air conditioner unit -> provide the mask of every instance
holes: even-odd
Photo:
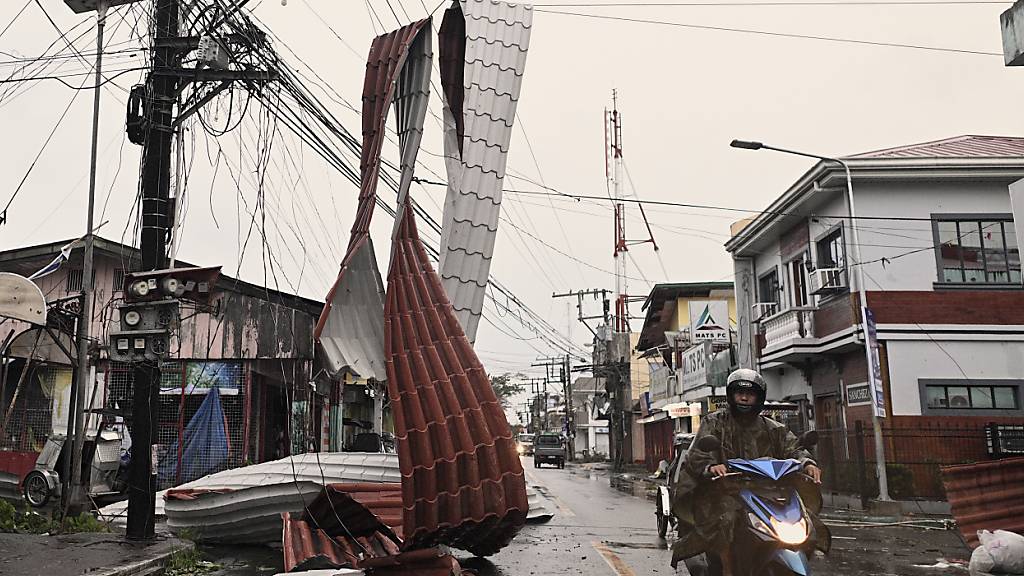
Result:
[[[838,291],[846,288],[844,280],[843,269],[839,268],[817,268],[810,273],[809,282],[811,293],[817,295]]]
[[[760,302],[752,305],[752,318],[755,323],[775,314],[778,309],[778,304],[774,302]]]

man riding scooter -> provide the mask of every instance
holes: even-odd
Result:
[[[821,499],[817,487],[821,477],[821,471],[796,436],[781,424],[761,415],[767,392],[765,380],[755,370],[739,369],[730,374],[726,385],[728,409],[715,412],[704,419],[685,462],[686,474],[681,474],[675,489],[672,513],[677,517],[680,538],[673,547],[673,568],[680,561],[705,553],[713,572],[728,576],[762,572],[750,568],[752,562],[743,562],[743,571],[737,570],[734,537],[740,530],[747,530],[748,515],[753,519],[754,514],[744,514],[744,498],[737,497],[737,490],[726,489],[727,481],[745,476],[741,470],[745,467],[757,472],[755,465],[769,459],[789,467],[784,475],[800,476],[806,485],[787,491],[788,484],[778,483],[766,488],[780,495],[766,500],[780,501],[792,499],[797,515],[809,517],[813,529],[807,543],[828,550],[828,531],[816,518]],[[747,500],[758,500],[758,495],[746,489]],[[784,479],[768,477],[760,486]],[[805,498],[796,494],[815,493]]]

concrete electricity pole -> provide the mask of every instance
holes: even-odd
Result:
[[[202,36],[179,37],[180,0],[154,0],[154,31],[151,69],[148,75],[143,100],[142,144],[144,148],[141,179],[141,270],[161,270],[167,266],[167,242],[171,224],[169,216],[172,145],[176,130],[183,120],[196,112],[236,81],[267,82],[277,77],[273,71],[249,70],[230,70],[225,46],[237,40],[230,35],[218,35],[215,29],[201,31]],[[156,478],[154,447],[159,403],[160,368],[159,361],[149,359],[134,363],[133,373],[134,381],[132,411],[133,454],[129,476],[130,489],[126,537],[133,540],[147,540],[154,537],[154,521]],[[219,82],[211,91],[175,116],[175,104],[186,83]],[[182,68],[181,63],[184,55],[199,48],[202,43],[221,49],[215,51],[222,60],[203,62],[193,68]]]

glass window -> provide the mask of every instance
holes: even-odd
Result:
[[[950,408],[970,408],[970,399],[968,389],[966,386],[951,386],[946,388]]]
[[[807,274],[803,259],[799,258],[789,262],[790,274],[791,278],[790,285],[791,290],[790,295],[792,305],[798,307],[808,305],[807,282]]]
[[[1021,279],[1020,259],[1012,219],[988,220],[937,220],[935,225],[938,242],[936,247],[940,281],[951,283],[981,283],[996,284],[1019,283]]]
[[[974,386],[970,388],[970,404],[971,408],[990,409],[994,407],[992,394],[993,394],[991,387]]]
[[[944,282],[963,282],[963,267],[961,261],[957,222],[952,221],[938,221],[939,252],[940,265]]]
[[[1022,279],[1021,274],[1020,258],[1014,221],[1007,221],[1003,223],[1004,241],[1007,251],[1007,263],[1010,281],[1013,283],[1020,283]]]
[[[1018,409],[1014,387],[1009,386],[993,387],[994,395],[994,405],[996,409]]]
[[[777,271],[773,270],[759,279],[758,286],[758,295],[757,293],[758,302],[769,303],[767,302],[779,303],[779,284]]]
[[[817,242],[817,268],[845,268],[845,252],[843,242],[842,228],[832,232]]]
[[[1017,401],[1017,386],[999,386],[977,385],[966,386],[954,385],[929,385],[924,388],[927,408],[940,409],[1016,410],[1020,408]]]
[[[948,401],[946,395],[946,388],[943,386],[926,386],[926,390],[927,404],[929,408],[944,408],[948,407]]]

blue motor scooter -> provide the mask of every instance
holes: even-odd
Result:
[[[734,540],[731,551],[734,576],[811,576],[808,557],[816,548],[827,550],[831,538],[823,524],[815,525],[814,517],[822,508],[820,490],[815,482],[803,473],[801,463],[794,459],[780,460],[764,458],[752,460],[730,459],[725,462],[729,471],[726,475],[709,480],[730,496],[738,500],[739,512],[734,529]],[[687,569],[694,575],[720,576],[721,571],[719,560],[712,555],[701,555],[686,561]],[[698,440],[697,447],[702,451],[714,454],[720,452],[722,443],[716,438],[708,436]],[[803,435],[800,442],[805,447],[811,447],[818,441],[814,432]]]

